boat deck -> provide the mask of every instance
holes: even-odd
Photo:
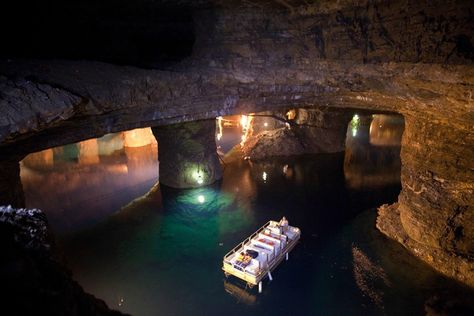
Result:
[[[261,292],[261,281],[267,274],[271,280],[271,272],[284,258],[288,259],[288,253],[292,250],[299,240],[301,233],[299,228],[291,226],[280,226],[278,221],[269,221],[249,237],[224,256],[222,268],[226,276],[232,275],[245,281],[249,286],[258,285]],[[243,259],[240,253],[249,254]]]

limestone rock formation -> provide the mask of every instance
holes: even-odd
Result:
[[[454,113],[465,113],[473,83],[472,51],[473,33],[470,1],[454,1],[441,6],[429,1],[390,1],[355,1],[320,1],[309,5],[299,1],[285,1],[290,7],[271,1],[259,1],[254,5],[237,1],[178,1],[178,9],[188,6],[193,13],[195,39],[192,54],[181,63],[163,70],[119,66],[90,61],[40,60],[9,59],[0,61],[0,110],[4,115],[0,120],[0,150],[9,153],[22,151],[26,153],[132,128],[161,125],[216,117],[222,115],[263,111],[286,107],[325,106],[386,110],[401,113],[407,111],[447,117]],[[123,21],[116,18],[116,26],[123,29]],[[155,1],[156,6],[164,5],[162,1]]]
[[[220,162],[216,152],[215,131],[216,125],[215,120],[204,120],[194,122],[178,124],[160,127],[153,127],[152,130],[158,141],[159,151],[158,157],[160,165],[159,183],[164,185],[176,188],[193,188],[211,184],[223,177]]]
[[[52,251],[53,243],[48,227],[45,215],[40,210],[32,209],[14,209],[10,207],[0,207],[0,244],[2,251],[2,263],[0,267],[0,273],[2,306],[5,310],[18,315],[124,315],[116,311],[110,310],[104,302],[85,292],[78,283],[73,280],[69,271],[60,263]]]
[[[287,127],[256,133],[244,142],[242,148],[243,156],[253,159],[261,159],[274,156],[286,156],[316,153],[331,153],[344,151],[344,147],[347,125],[351,116],[351,111],[342,111],[311,109],[294,109],[295,117],[290,122]],[[254,121],[258,120],[261,114],[257,114]],[[269,115],[270,118],[275,115]]]
[[[395,112],[403,115],[407,122],[402,147],[402,190],[397,208],[403,229],[399,233],[426,247],[424,259],[440,252],[463,259],[469,269],[455,272],[456,260],[448,260],[441,264],[427,260],[433,266],[444,273],[471,284],[473,224],[472,177],[474,109],[474,73],[472,1],[455,0],[441,3],[436,1],[367,1],[298,1],[184,1],[178,1],[178,10],[188,7],[185,23],[194,36],[192,51],[182,62],[160,70],[113,65],[84,59],[52,60],[58,56],[38,60],[3,58],[0,62],[0,154],[2,158],[27,153],[103,135],[107,133],[148,126],[158,126],[214,118],[218,116],[302,107],[362,109]],[[196,161],[211,157],[205,168],[210,180],[219,178],[216,160],[209,150],[190,144],[202,152]],[[173,180],[174,174],[165,176],[170,184],[189,185],[190,177]],[[180,152],[187,152],[178,141],[170,142],[167,148]],[[110,27],[125,29],[120,19],[112,19]],[[184,170],[171,158],[162,158],[176,170]],[[164,128],[162,133],[176,138],[176,128]],[[171,1],[151,1],[150,6],[168,6]],[[407,241],[406,246],[416,255],[419,247]],[[156,43],[152,32],[145,42]],[[97,19],[95,28],[102,26],[102,19]],[[160,149],[160,156],[168,151]]]
[[[305,148],[293,131],[285,127],[269,131],[264,131],[249,138],[242,147],[243,157],[248,157],[254,160],[262,159],[267,157],[280,156],[287,156],[303,154],[305,150]]]
[[[376,226],[387,235],[399,241],[415,254],[440,271],[474,286],[474,146],[474,134],[471,126],[455,127],[405,115],[406,121],[401,153],[402,166],[401,170],[402,188],[398,203],[390,207],[381,207]]]

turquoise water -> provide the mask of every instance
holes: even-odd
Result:
[[[104,300],[112,308],[136,315],[418,315],[433,311],[456,315],[468,314],[474,310],[469,300],[473,295],[472,291],[438,274],[414,258],[396,243],[386,238],[375,229],[376,207],[382,204],[395,202],[399,192],[399,146],[370,145],[368,127],[362,124],[355,136],[349,131],[346,153],[327,154],[271,159],[259,162],[235,161],[225,165],[223,180],[210,187],[188,190],[178,190],[153,185],[145,175],[128,192],[125,185],[119,196],[134,196],[120,208],[103,206],[102,216],[88,222],[86,217],[66,225],[78,224],[78,229],[64,230],[62,221],[56,221],[57,240],[73,276],[87,291]],[[274,281],[265,280],[261,295],[232,277],[226,279],[221,269],[222,256],[270,219],[279,219],[285,215],[292,224],[302,229],[302,240],[290,254],[289,261],[283,262],[273,273]],[[83,212],[71,206],[66,212],[77,213]],[[93,192],[88,192],[88,199],[94,200]],[[113,193],[104,199],[115,200]],[[59,216],[57,211],[51,210],[53,216]]]

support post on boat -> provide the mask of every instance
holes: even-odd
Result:
[[[289,225],[284,216],[279,222],[273,221],[268,222],[224,256],[222,269],[224,270],[225,275],[232,275],[243,280],[251,287],[258,285],[260,294],[262,290],[262,280],[267,274],[270,281],[274,280],[271,273],[284,258],[288,260],[289,256],[289,252],[293,249],[299,240],[301,235],[300,229]]]

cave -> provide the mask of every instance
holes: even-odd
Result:
[[[21,314],[153,315],[157,313],[188,315],[198,310],[207,315],[238,314],[394,314],[471,315],[474,309],[474,227],[474,7],[470,1],[357,0],[353,1],[252,0],[56,1],[41,2],[24,0],[8,4],[0,15],[0,32],[5,44],[0,53],[0,232],[5,259],[0,267],[4,309]],[[221,273],[223,256],[268,220],[278,220],[283,216],[302,230],[302,238],[286,260],[265,279],[264,295]]]

